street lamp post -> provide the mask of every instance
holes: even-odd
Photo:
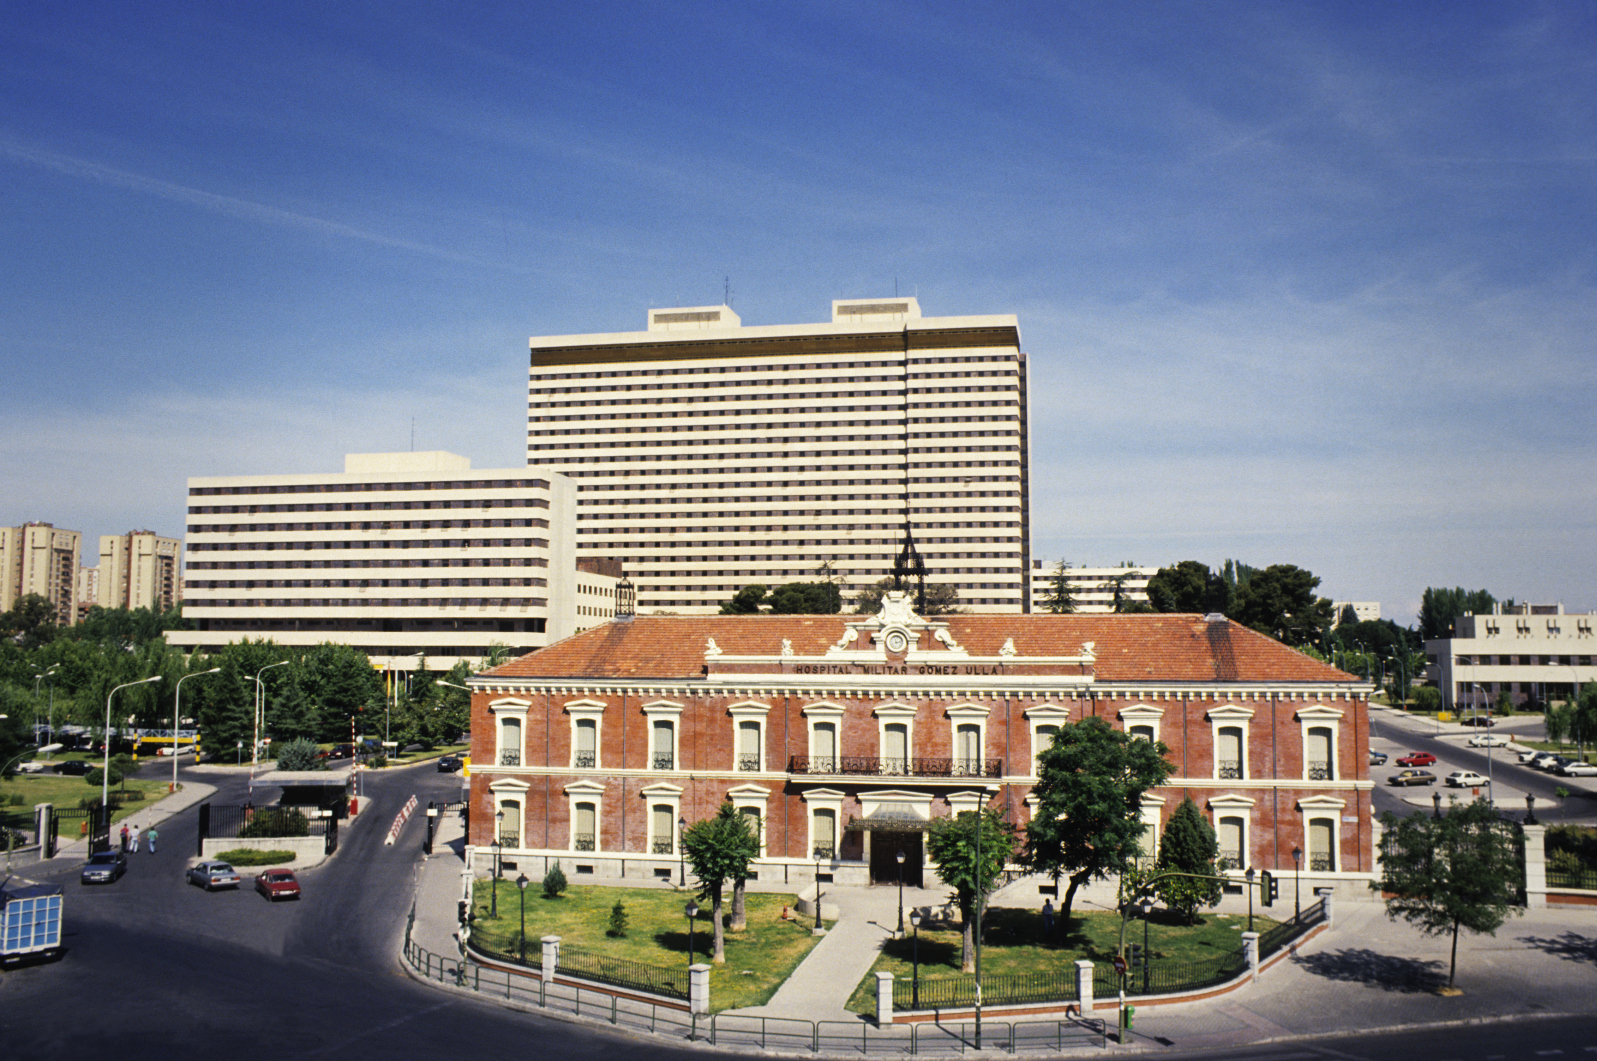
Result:
[[[41,681],[49,679],[50,695],[50,705],[47,713],[46,728],[46,743],[53,742],[53,673],[60,666],[59,662],[51,665],[43,671],[35,673],[35,703],[38,697],[38,688]],[[35,719],[34,736],[35,744],[39,744],[37,729],[37,714],[35,706]]]
[[[1294,923],[1299,922],[1301,911],[1300,905],[1301,891],[1301,860],[1303,852],[1299,846],[1293,846],[1292,855],[1294,860],[1295,874]]]
[[[525,892],[530,880],[524,873],[520,873],[516,881],[520,896],[520,924],[519,945],[519,958],[524,964],[525,958]]]
[[[975,826],[976,830],[975,855],[975,871],[977,888],[974,921],[974,964],[975,986],[974,1034],[975,1048],[979,1051],[982,1047],[982,953],[983,919],[986,882],[981,853],[981,843],[983,828],[981,799],[983,794],[979,789],[977,793]]]
[[[689,944],[688,965],[692,967],[695,950],[694,932],[695,922],[699,909],[695,901],[691,899],[685,904],[684,911],[687,919],[688,927]]]
[[[815,934],[820,934],[823,929],[821,907],[822,898],[821,879],[821,869],[822,855],[821,850],[818,846],[814,853],[816,863],[815,882],[816,886],[815,907],[815,917],[814,930]]]
[[[177,787],[178,775],[177,733],[180,723],[180,712],[181,686],[183,682],[197,675],[218,673],[221,667],[214,667],[208,670],[186,675],[179,679],[176,684],[172,736],[172,748],[173,766],[171,787],[170,791],[175,792]]]
[[[1144,995],[1149,994],[1150,976],[1149,921],[1154,902],[1151,897],[1145,895],[1139,904],[1144,918],[1144,941],[1142,953],[1142,958],[1144,977]]]
[[[261,736],[263,726],[264,704],[264,685],[262,677],[266,670],[289,663],[288,659],[261,668],[253,678],[257,691],[254,724],[254,733],[252,747],[252,767],[249,785],[249,792],[252,800],[254,779],[258,767]]]
[[[687,824],[684,816],[679,816],[678,827],[677,845],[679,853],[679,887],[685,888],[685,846],[683,841]]]
[[[1248,898],[1248,931],[1252,932],[1254,928],[1253,917],[1253,886],[1256,873],[1255,869],[1251,867],[1245,872],[1245,877],[1247,882]]]
[[[904,851],[899,849],[894,857],[898,868],[898,921],[897,928],[898,938],[902,939],[904,924],[903,889],[904,884],[903,875],[903,868],[906,856]]]
[[[111,691],[107,699],[103,748],[102,779],[102,801],[100,807],[100,813],[109,826],[108,803],[108,783],[111,714],[112,702],[116,692],[129,687],[160,681],[162,675],[154,675],[145,679],[116,686]]]
[[[909,918],[914,934],[912,949],[912,1009],[918,1009],[918,929],[922,916],[918,909],[910,912]]]
[[[497,885],[500,878],[501,866],[501,833],[504,814],[502,809],[495,812],[495,831],[491,845],[494,858],[493,881],[491,887],[491,905],[490,918],[497,919]]]
[[[1489,803],[1494,802],[1493,776],[1492,735],[1488,725],[1486,744],[1488,772],[1488,789],[1487,798]],[[1483,700],[1486,695],[1483,688],[1477,683],[1472,683],[1480,694]],[[1479,713],[1477,708],[1475,729],[1479,730]],[[1488,706],[1488,722],[1491,722],[1490,710]]]

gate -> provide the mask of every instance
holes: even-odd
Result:
[[[111,818],[109,805],[103,805],[96,808],[90,819],[89,852],[94,853],[110,850],[110,826]]]
[[[330,856],[336,852],[338,846],[339,828],[339,821],[336,815],[325,819],[327,823],[325,835],[324,854]]]

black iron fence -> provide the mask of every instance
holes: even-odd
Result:
[[[982,1000],[985,1005],[1032,1003],[1077,1000],[1077,991],[1073,965],[1055,972],[990,975],[982,977]],[[894,979],[894,1009],[936,1009],[974,1006],[976,999],[974,976],[921,978],[917,987],[913,979]]]
[[[790,756],[788,772],[796,774],[933,777],[981,777],[996,778],[1002,776],[1002,759],[918,758],[907,759],[872,756],[813,756]]]
[[[313,808],[244,805],[240,806],[206,804],[209,815],[201,818],[205,828],[203,838],[228,838],[317,836],[325,837],[330,829],[336,830],[336,818],[329,812],[321,812]]]
[[[1259,942],[1261,960],[1277,952],[1291,943],[1325,920],[1324,899],[1303,910],[1300,916],[1291,921],[1281,923],[1261,934]]]
[[[1585,890],[1597,890],[1597,870],[1585,869],[1578,871],[1560,871],[1549,868],[1546,872],[1546,880],[1549,887]]]
[[[660,967],[562,944],[559,950],[559,973],[617,987],[634,989],[666,997],[686,1000],[689,996],[689,971],[684,967]]]

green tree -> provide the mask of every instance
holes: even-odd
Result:
[[[838,614],[842,609],[841,592],[835,584],[823,581],[808,583],[790,583],[773,590],[767,600],[772,614]]]
[[[618,899],[611,908],[606,935],[612,938],[624,938],[627,934],[628,916],[623,903]]]
[[[714,964],[725,963],[724,930],[722,913],[723,893],[726,884],[747,877],[749,863],[758,856],[758,840],[730,801],[724,801],[714,817],[693,823],[682,834],[684,856],[701,886],[700,896],[711,899],[714,930]]]
[[[1276,564],[1257,572],[1241,587],[1226,614],[1234,620],[1292,646],[1314,641],[1331,622],[1331,601],[1314,593],[1321,580],[1310,572],[1289,564]]]
[[[1221,569],[1220,576],[1233,594],[1250,580],[1253,574],[1257,573],[1260,569],[1239,561],[1235,561],[1229,558],[1224,561]]]
[[[1087,881],[1121,875],[1136,863],[1145,826],[1141,820],[1142,794],[1162,783],[1171,773],[1165,744],[1129,735],[1094,715],[1061,727],[1048,747],[1038,757],[1038,781],[1031,791],[1036,802],[1031,820],[1027,824],[1023,861],[1035,871],[1049,874],[1056,884],[1062,875],[1070,881],[1060,908],[1061,925],[1067,927],[1076,890]]]
[[[1479,800],[1453,805],[1440,818],[1420,812],[1401,820],[1389,812],[1381,816],[1383,831],[1380,844],[1381,879],[1370,886],[1393,896],[1385,902],[1390,919],[1403,918],[1429,936],[1451,935],[1452,941],[1448,987],[1454,986],[1459,929],[1494,935],[1510,912],[1521,913],[1514,905],[1521,870],[1510,828],[1487,801]]]
[[[382,673],[374,669],[364,652],[347,645],[324,642],[305,650],[298,663],[287,669],[298,671],[298,680],[313,712],[318,729],[316,736],[322,742],[348,741],[351,717],[361,715],[381,706],[383,699]]]
[[[921,614],[924,618],[959,613],[957,586],[947,583],[931,582],[925,586],[926,606]],[[877,613],[887,592],[893,588],[893,577],[887,576],[860,589],[852,601],[855,614],[871,615]],[[911,583],[906,589],[913,606],[918,607],[918,588]]]
[[[1045,611],[1055,614],[1067,614],[1074,613],[1076,609],[1072,587],[1067,572],[1070,566],[1067,562],[1061,559],[1056,564],[1055,570],[1049,579],[1047,588],[1040,603]]]
[[[1427,714],[1434,714],[1440,711],[1442,699],[1440,690],[1433,686],[1417,686],[1412,689],[1412,697],[1416,711]]]
[[[4,771],[3,776],[8,777],[14,774],[19,763],[33,757],[26,752],[33,744],[24,712],[31,716],[30,696],[28,690],[9,685],[0,685],[0,766]]]
[[[544,898],[553,899],[561,898],[568,885],[567,879],[561,868],[559,860],[556,860],[543,879],[542,884]]]
[[[1549,706],[1544,713],[1544,734],[1547,741],[1556,743],[1561,753],[1565,741],[1569,736],[1573,712],[1572,705],[1565,704],[1556,706]]]
[[[302,738],[296,738],[273,745],[277,768],[281,771],[303,771],[324,769],[325,765],[323,760],[319,758],[320,749],[314,741]]]
[[[58,632],[55,606],[45,596],[30,593],[18,596],[13,602],[11,609],[0,614],[0,639],[15,640],[19,646],[28,651],[36,649],[54,638]]]
[[[1427,587],[1423,592],[1419,614],[1420,632],[1423,640],[1443,639],[1451,636],[1455,620],[1467,611],[1477,615],[1490,613],[1497,600],[1486,590],[1465,591],[1462,587],[1448,588]]]
[[[1150,580],[1147,589],[1149,603],[1155,611],[1165,613],[1192,613],[1205,614],[1210,611],[1214,577],[1208,566],[1198,561],[1184,560],[1171,567],[1160,568]]]
[[[1162,836],[1155,870],[1165,872],[1180,872],[1213,878],[1217,876],[1219,849],[1215,832],[1189,795],[1177,808],[1167,823]],[[1168,908],[1180,914],[1188,924],[1196,924],[1198,908],[1218,903],[1222,893],[1222,883],[1217,879],[1204,880],[1193,877],[1168,877],[1155,884],[1156,893]]]
[[[732,615],[758,613],[769,588],[761,584],[750,584],[739,590],[730,601],[724,602],[720,609],[720,614]]]
[[[1001,809],[988,805],[979,812],[964,811],[952,817],[934,818],[927,835],[927,854],[937,868],[938,878],[954,890],[963,923],[961,966],[963,972],[974,972],[974,939],[978,921],[985,911],[985,897],[1011,858],[1017,845],[1016,831]]]
[[[1352,604],[1345,604],[1342,609],[1337,619],[1337,625],[1339,629],[1344,626],[1349,627],[1357,625],[1360,621],[1357,616]]]

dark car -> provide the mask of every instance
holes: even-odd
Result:
[[[1387,754],[1379,751],[1371,750],[1369,753],[1369,765],[1374,766],[1385,765],[1388,758]]]
[[[337,744],[326,754],[326,759],[331,760],[341,760],[354,758],[354,745],[345,743],[343,744]]]
[[[1490,715],[1472,715],[1463,716],[1460,720],[1460,724],[1466,726],[1476,726],[1484,728],[1488,728],[1495,725],[1495,721]]]
[[[437,765],[438,772],[455,772],[460,770],[464,763],[458,755],[445,755],[438,760]]]
[[[112,883],[126,872],[128,865],[127,855],[118,848],[92,854],[82,867],[80,875],[80,883],[86,885],[93,883]]]
[[[264,871],[255,877],[255,890],[273,902],[281,898],[299,899],[301,895],[300,886],[293,871],[285,868],[275,868]]]
[[[1432,753],[1416,751],[1396,760],[1396,765],[1407,767],[1417,767],[1433,765],[1438,761]]]
[[[56,772],[60,775],[84,776],[93,768],[93,764],[85,760],[66,760],[58,764]]]
[[[1412,769],[1408,769],[1400,772],[1389,779],[1389,784],[1396,786],[1427,785],[1434,784],[1436,779],[1435,775],[1427,771]]]

